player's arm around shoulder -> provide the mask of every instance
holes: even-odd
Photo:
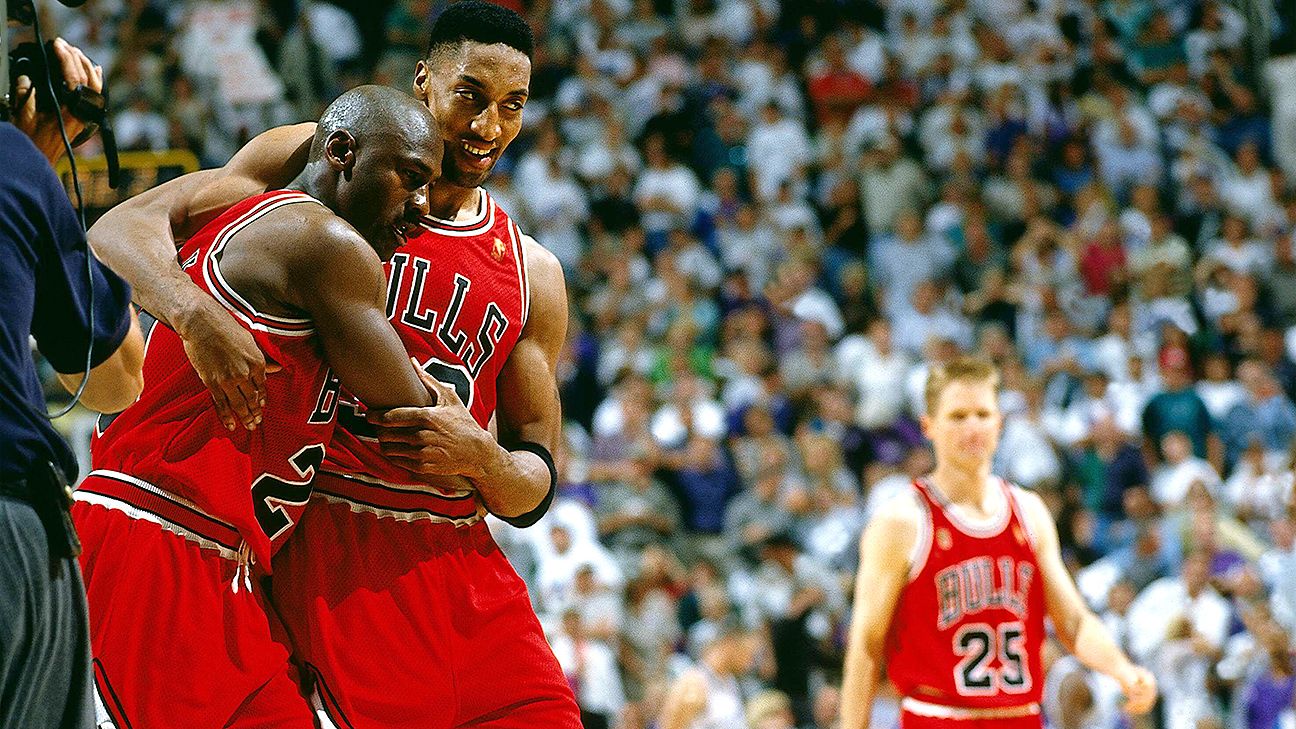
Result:
[[[1088,608],[1075,585],[1062,559],[1057,529],[1050,512],[1039,495],[1017,487],[1012,488],[1032,538],[1037,560],[1042,574],[1047,612],[1060,642],[1088,668],[1106,674],[1119,682],[1128,700],[1126,708],[1131,713],[1140,714],[1149,710],[1155,702],[1157,689],[1155,679],[1147,670],[1132,663],[1111,637],[1099,618]]]
[[[326,209],[312,205],[292,205],[284,209],[294,217],[281,216],[278,222],[261,233],[284,265],[277,287],[285,301],[305,313],[313,322],[325,359],[343,385],[370,408],[430,405],[431,398],[410,361],[403,344],[385,316],[386,281],[380,258],[366,240],[350,225]]]
[[[855,582],[853,608],[844,669],[841,713],[843,729],[864,729],[868,727],[874,695],[882,678],[885,644],[894,612],[901,593],[907,584],[916,560],[925,559],[925,555],[914,555],[924,530],[929,528],[928,517],[911,491],[900,495],[883,505],[864,530],[860,544],[860,564]]]
[[[181,335],[189,359],[210,392],[223,423],[232,430],[238,422],[251,429],[259,420],[264,391],[265,360],[250,336],[223,308],[200,290],[180,268],[175,253],[180,244],[229,207],[250,196],[288,184],[304,165],[315,126],[311,123],[274,128],[253,139],[222,168],[191,173],[139,194],[108,211],[88,232],[88,241],[97,255],[131,284],[135,302]]]

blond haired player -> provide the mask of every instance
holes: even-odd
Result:
[[[883,669],[902,697],[901,729],[1037,729],[1041,726],[1040,701],[1044,680],[1040,658],[1046,616],[1051,619],[1059,641],[1085,665],[1118,680],[1127,698],[1127,710],[1136,714],[1148,711],[1156,699],[1155,679],[1147,670],[1132,663],[1112,640],[1096,616],[1084,604],[1062,562],[1055,525],[1041,498],[990,473],[1003,419],[997,403],[998,371],[988,361],[962,357],[932,371],[927,382],[923,430],[934,446],[937,466],[930,475],[913,483],[913,493],[894,499],[877,514],[863,534],[842,694],[842,729],[865,729]]]

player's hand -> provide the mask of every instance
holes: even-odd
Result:
[[[32,79],[26,76],[20,76],[11,92],[16,105],[13,123],[33,140],[37,147],[53,165],[66,153],[57,117],[52,114],[37,112],[34,84],[45,84],[46,78]],[[59,64],[69,91],[82,84],[96,92],[101,92],[103,87],[103,68],[95,64],[79,49],[69,44],[61,38],[56,38],[53,43],[55,57],[50,59],[52,64]],[[85,124],[64,109],[61,113],[68,140],[73,140],[85,129]]]
[[[1157,687],[1156,680],[1152,673],[1142,666],[1132,665],[1117,678],[1126,697],[1125,710],[1132,715],[1140,715],[1149,711],[1155,703],[1157,696]]]
[[[265,374],[281,369],[278,365],[267,363],[253,336],[212,298],[195,296],[195,306],[172,322],[177,332],[181,336],[188,359],[211,394],[218,414],[226,429],[232,431],[240,424],[249,430],[255,430],[262,420],[262,410],[265,404]]]
[[[407,470],[420,475],[481,477],[487,448],[494,447],[494,442],[489,433],[480,427],[454,388],[435,379],[420,367],[416,367],[423,383],[436,400],[434,405],[426,407],[409,407],[367,412],[367,418],[376,428],[381,450],[389,460]]]

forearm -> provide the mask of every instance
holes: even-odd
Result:
[[[844,667],[844,673],[841,691],[841,729],[868,729],[874,700],[878,687],[880,672],[879,662],[864,650],[847,651],[850,658]]]
[[[1131,661],[1114,641],[1098,617],[1087,610],[1079,619],[1079,623],[1069,646],[1063,635],[1059,631],[1059,638],[1081,663],[1092,670],[1102,673],[1119,680],[1120,675],[1132,667]]]
[[[109,358],[93,368],[79,401],[87,408],[101,413],[115,413],[123,410],[135,401],[143,387],[142,369],[144,356],[144,341],[136,316],[132,310],[130,328],[125,338]],[[75,394],[81,387],[84,373],[65,374],[57,373],[60,384],[70,393]]]
[[[490,453],[485,460],[481,475],[468,478],[481,496],[486,508],[494,515],[507,519],[519,517],[529,514],[539,508],[549,494],[552,478],[548,467],[540,455],[527,451],[509,451],[491,439]]]
[[[158,201],[137,199],[122,204],[107,213],[88,231],[87,238],[96,255],[131,285],[135,302],[159,320],[176,329],[203,301],[209,299],[180,267],[176,256],[177,242],[169,211]],[[178,180],[171,184],[185,183],[175,194],[184,194],[184,188],[202,183],[208,173],[195,173],[191,179]]]

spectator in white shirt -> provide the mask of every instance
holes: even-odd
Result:
[[[1158,504],[1167,509],[1177,508],[1183,504],[1191,486],[1199,481],[1213,494],[1218,493],[1221,480],[1219,475],[1206,459],[1194,456],[1192,443],[1187,435],[1179,431],[1173,431],[1162,438],[1161,448],[1165,461],[1154,473],[1150,486],[1152,496]]]
[[[700,199],[700,185],[694,173],[683,165],[670,159],[665,149],[664,140],[660,135],[652,135],[645,141],[644,156],[647,166],[641,173],[634,189],[634,199],[642,212],[644,228],[650,234],[660,238],[673,228],[686,228],[692,225]]]
[[[626,699],[616,655],[606,642],[587,636],[579,611],[573,609],[563,613],[560,633],[550,636],[550,644],[576,696],[585,727],[611,727],[625,705]]]

